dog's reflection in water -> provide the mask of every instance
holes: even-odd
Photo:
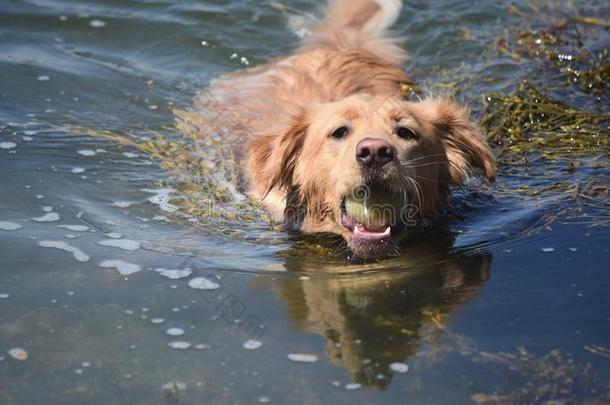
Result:
[[[321,334],[326,342],[326,351],[331,361],[349,372],[354,381],[365,386],[383,389],[391,383],[393,373],[389,365],[395,362],[406,362],[415,355],[421,340],[431,328],[448,319],[452,312],[478,295],[479,290],[489,277],[491,261],[491,256],[487,254],[466,254],[450,253],[451,238],[447,237],[442,244],[437,237],[434,242],[412,243],[399,259],[382,262],[390,269],[356,274],[337,273],[342,269],[337,266],[308,262],[301,256],[299,260],[287,258],[286,265],[293,271],[312,273],[307,280],[294,279],[277,281],[273,288],[284,303],[291,323],[297,330]],[[354,271],[349,266],[344,271]],[[319,274],[326,270],[329,274]]]

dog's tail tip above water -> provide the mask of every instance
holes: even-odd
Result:
[[[402,6],[402,0],[330,0],[326,10],[325,22],[315,30],[311,45],[325,46],[344,49],[364,49],[392,62],[401,63],[406,59],[405,51],[395,45],[397,41],[388,34],[388,30],[398,19]]]
[[[330,0],[326,10],[326,24],[331,26],[357,29],[371,34],[378,35],[382,34],[396,22],[400,13],[402,6],[402,0]]]

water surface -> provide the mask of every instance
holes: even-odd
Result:
[[[91,133],[105,130],[138,142],[160,133],[182,142],[172,125],[175,108],[188,109],[194,96],[214,77],[290,52],[318,16],[316,1],[124,1],[6,0],[0,4],[0,402],[4,404],[47,403],[352,403],[524,403],[610,401],[610,282],[607,189],[607,151],[551,160],[533,154],[512,164],[502,158],[495,186],[474,179],[464,190],[455,190],[454,216],[443,229],[410,242],[399,257],[364,265],[351,263],[333,238],[302,238],[262,221],[193,218],[172,203],[180,200],[186,179],[143,151]],[[426,91],[453,93],[480,117],[489,93],[511,94],[524,79],[544,89],[548,95],[585,110],[608,115],[608,93],[592,94],[566,82],[564,73],[539,61],[521,61],[488,50],[506,30],[528,22],[501,1],[408,1],[396,28],[412,57],[406,68]],[[523,193],[523,189],[550,190],[559,182],[597,190],[592,202],[564,192]],[[596,26],[581,46],[596,51],[608,46],[608,29]],[[608,20],[610,9],[601,2],[566,11]],[[27,351],[27,360],[15,360],[15,347]],[[575,172],[566,170],[568,160],[580,164]],[[457,87],[438,86],[456,80]]]

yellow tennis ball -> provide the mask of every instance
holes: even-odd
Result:
[[[382,188],[374,187],[364,191],[363,196],[355,195],[350,195],[346,198],[345,203],[346,213],[356,222],[363,225],[368,228],[373,228],[380,229],[395,225],[399,220],[402,209],[406,205],[405,196],[401,194],[391,192]]]

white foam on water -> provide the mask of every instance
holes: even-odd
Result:
[[[249,350],[256,350],[262,347],[263,345],[264,344],[260,341],[251,339],[249,340],[247,340],[242,346],[244,349]]]
[[[292,353],[287,355],[288,359],[293,362],[310,363],[318,362],[319,358],[318,356],[314,354],[296,353]]]
[[[21,348],[13,348],[8,351],[9,355],[13,358],[20,361],[24,361],[28,359],[29,355],[27,351]]]
[[[0,221],[0,230],[5,231],[15,231],[20,229],[24,227],[23,226],[15,223],[3,221]]]
[[[44,212],[48,213],[53,211],[53,207],[50,206],[46,206],[42,208],[43,212]]]
[[[69,231],[78,232],[85,232],[89,230],[90,229],[88,226],[82,225],[58,225],[58,227],[69,230]]]
[[[542,252],[549,253],[551,253],[555,251],[555,249],[551,247],[546,247],[548,248],[542,248]]]
[[[51,78],[47,75],[39,75],[37,78],[38,81],[49,81],[50,79]]]
[[[172,381],[174,382],[169,382],[165,384],[160,388],[165,391],[175,391],[173,390],[183,391],[187,389],[187,384],[182,382],[176,381]]]
[[[237,188],[229,181],[225,177],[225,176],[217,172],[214,176],[215,183],[229,191],[234,198],[236,202],[243,202],[247,200],[247,196],[237,190]]]
[[[357,383],[349,383],[345,385],[345,389],[348,390],[357,390],[361,388],[362,387],[361,384]]]
[[[99,245],[110,247],[113,247],[128,251],[134,251],[140,249],[140,243],[136,241],[125,239],[107,239],[109,240],[99,241]]]
[[[171,194],[175,192],[175,190],[170,188],[163,189],[142,189],[141,191],[149,193],[156,194],[148,199],[148,201],[153,204],[159,206],[160,209],[167,212],[176,212],[178,209],[178,207],[169,203],[171,199]]]
[[[309,37],[312,33],[311,28],[311,17],[304,15],[290,15],[287,19],[287,26],[289,30],[302,39]]]
[[[26,142],[30,142],[34,140],[34,138],[30,136],[25,135],[27,136],[22,136],[22,140]]]
[[[407,364],[399,362],[394,362],[389,365],[389,368],[393,371],[399,373],[407,373],[409,369],[409,367]]]
[[[128,158],[138,158],[140,155],[136,153],[130,152],[123,152],[122,155]]]
[[[90,261],[90,256],[86,254],[81,250],[62,241],[42,240],[44,241],[39,241],[39,246],[46,248],[51,248],[66,251],[73,254],[74,258],[78,261],[84,263]]]
[[[106,236],[112,239],[120,239],[124,236],[122,234],[114,232],[106,234]]]
[[[161,268],[154,270],[157,272],[162,276],[166,277],[169,279],[174,280],[183,279],[188,277],[192,274],[192,270],[188,269],[181,270],[175,269],[168,269]]]
[[[178,341],[173,341],[168,344],[168,345],[170,348],[180,350],[185,350],[190,348],[191,347],[191,343],[190,342]]]
[[[161,318],[154,318],[149,321],[153,324],[161,324],[165,322],[165,319]]]
[[[123,276],[127,276],[141,271],[141,267],[138,265],[119,260],[107,260],[101,263],[100,262],[100,267],[105,268],[115,268],[119,274]]]
[[[6,299],[10,297],[10,294],[6,293],[0,293],[0,299]]]
[[[42,223],[49,222],[55,222],[60,220],[60,218],[59,214],[52,212],[39,217],[32,218],[33,221]]]
[[[91,20],[89,25],[94,28],[101,28],[106,26],[106,23],[103,21],[98,19],[94,19],[92,20]]]
[[[168,328],[165,333],[171,336],[181,336],[185,334],[185,333],[184,329],[180,328]]]
[[[198,277],[200,278],[194,278],[190,280],[188,284],[190,288],[202,290],[214,290],[219,288],[220,286],[219,284],[215,282],[203,277]]]
[[[113,207],[122,208],[128,208],[135,204],[135,202],[131,201],[115,201],[117,202],[113,202],[112,205]]]
[[[13,149],[17,147],[17,144],[13,142],[0,142],[0,149],[6,150]]]
[[[80,174],[85,172],[86,170],[84,168],[80,167],[75,167],[71,169],[71,173],[76,174]]]
[[[83,150],[79,150],[77,153],[83,156],[90,157],[94,156],[98,153],[96,151],[84,149]]]

